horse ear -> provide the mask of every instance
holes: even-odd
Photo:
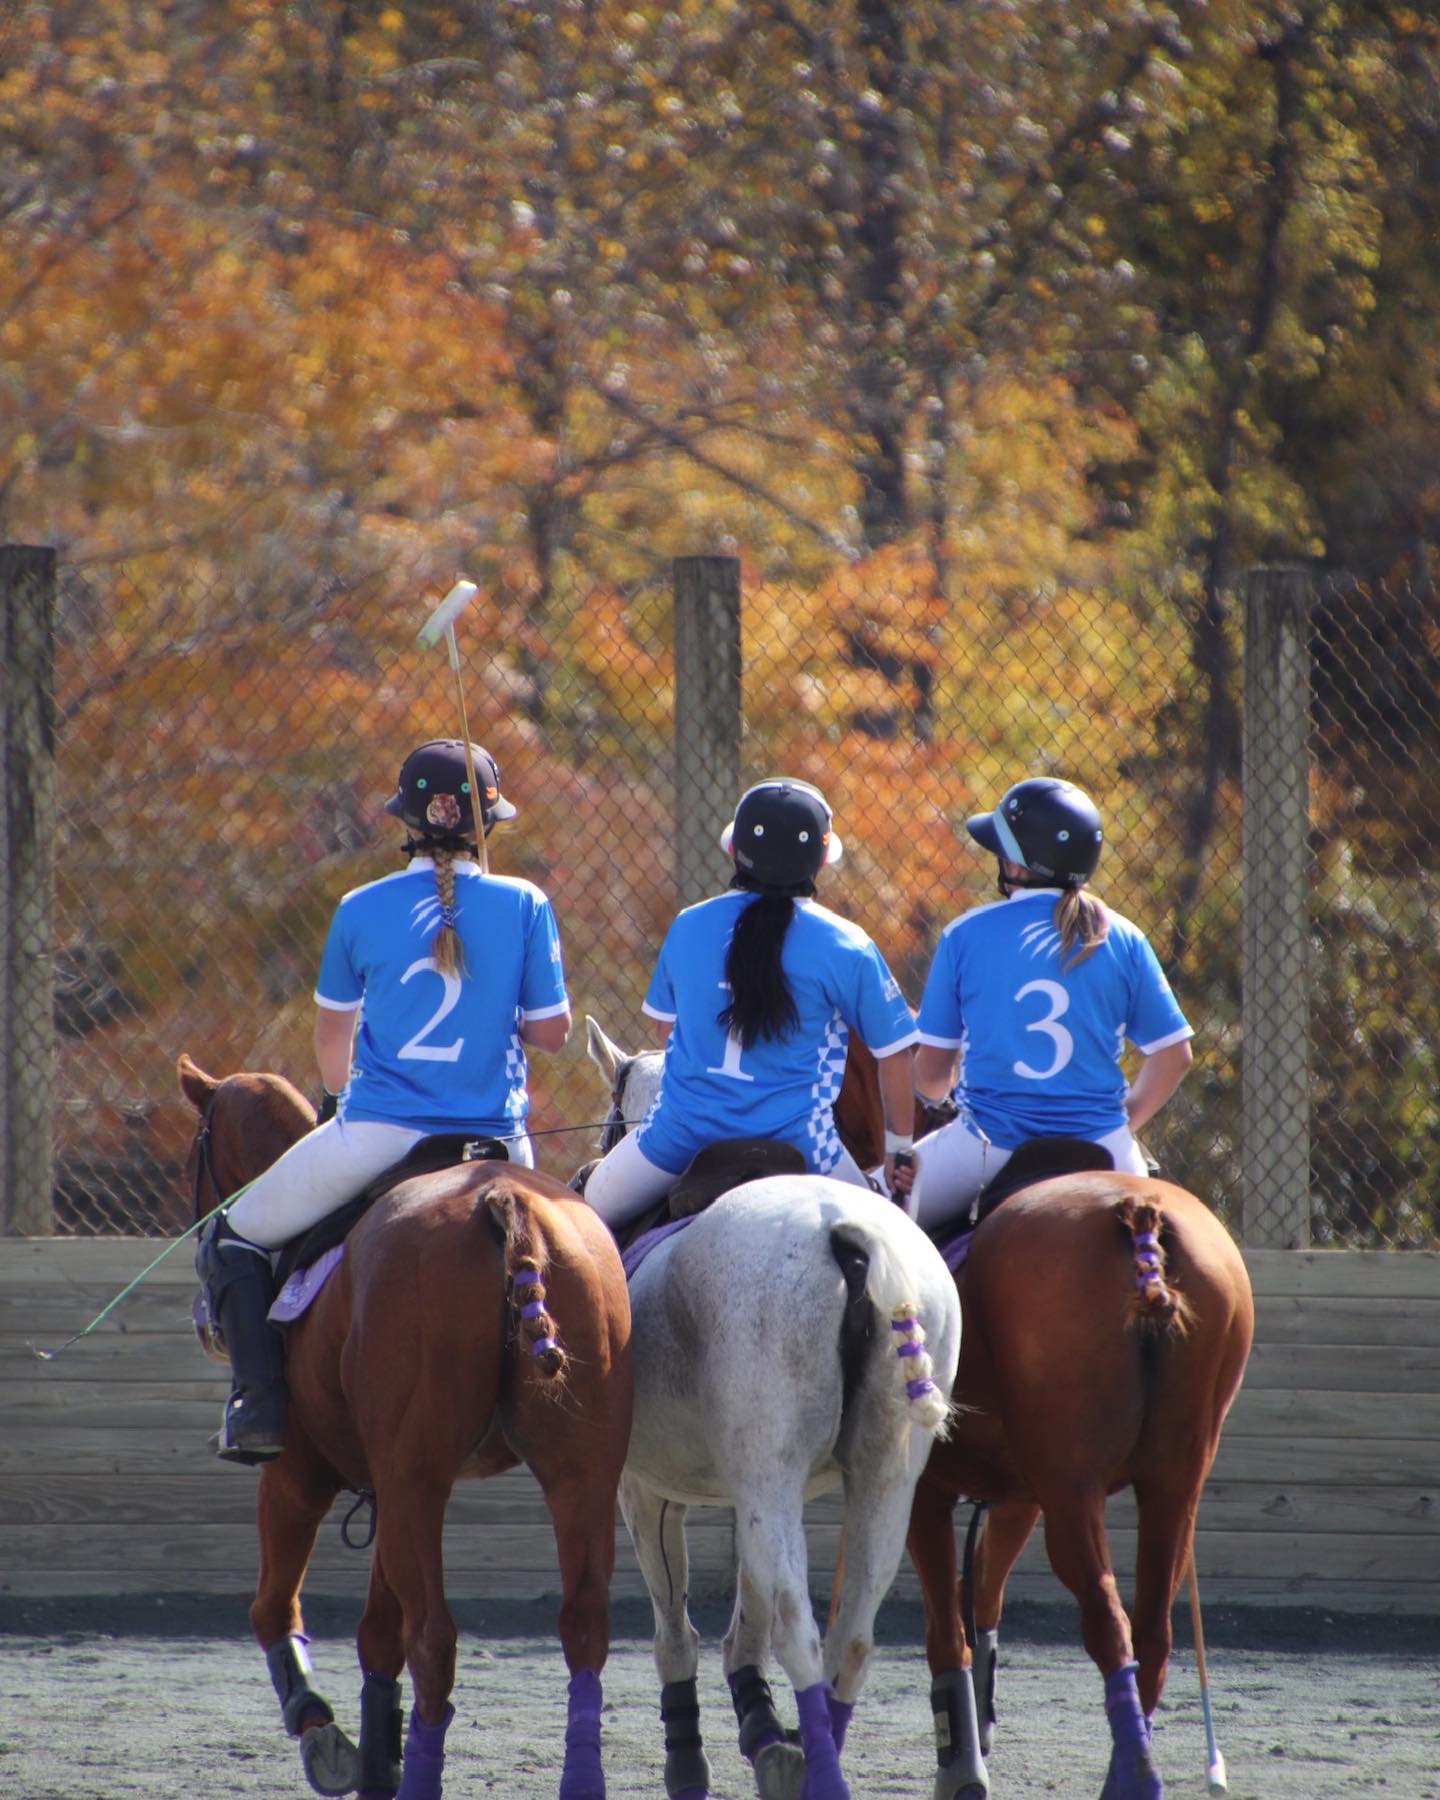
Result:
[[[586,1014],[587,1053],[603,1074],[608,1085],[613,1089],[619,1068],[628,1058],[626,1053],[606,1036],[592,1016]]]
[[[200,1113],[204,1113],[219,1083],[197,1065],[187,1053],[181,1052],[176,1065],[178,1083],[182,1093]]]

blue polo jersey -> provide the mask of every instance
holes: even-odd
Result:
[[[962,1052],[955,1099],[996,1146],[1012,1149],[1030,1135],[1059,1134],[1095,1140],[1125,1125],[1127,1084],[1119,1060],[1127,1040],[1147,1055],[1193,1035],[1146,937],[1133,923],[1111,911],[1107,937],[1081,961],[1062,967],[1060,937],[1053,921],[1060,890],[1027,890],[965,912],[942,931],[927,978],[918,1018],[919,1042]]]
[[[810,900],[797,900],[780,959],[799,1017],[798,1026],[780,1039],[763,1038],[747,1049],[721,1025],[718,1016],[729,1002],[724,962],[739,913],[756,898],[751,892],[731,891],[680,912],[667,933],[642,1007],[649,1016],[672,1023],[658,1095],[640,1130],[639,1145],[649,1160],[670,1171],[680,1172],[698,1150],[720,1138],[767,1135],[800,1148],[812,1172],[829,1173],[843,1154],[831,1112],[843,1078],[849,1033],[853,1028],[878,1057],[908,1048],[917,1040],[912,1014],[879,951],[863,930]]]
[[[336,907],[323,952],[314,996],[319,1007],[361,1011],[350,1077],[337,1109],[343,1119],[384,1121],[428,1132],[463,1131],[507,1137],[523,1130],[528,1112],[527,1063],[519,1032],[522,1021],[548,1018],[568,1011],[558,927],[547,895],[526,880],[482,873],[474,862],[455,862],[455,926],[464,959],[459,975],[442,973],[429,951],[441,918],[433,859],[415,856],[406,869],[353,890]]]

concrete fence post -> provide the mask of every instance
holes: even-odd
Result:
[[[1242,1143],[1244,1174],[1242,1234],[1246,1247],[1303,1248],[1310,1244],[1310,1154],[1311,1140],[1309,924],[1309,750],[1311,686],[1309,629],[1312,594],[1309,572],[1292,566],[1252,569],[1245,585],[1242,876]]]
[[[728,821],[739,792],[741,713],[740,590],[738,559],[721,555],[676,558],[673,565],[675,697],[674,701],[676,886],[680,906],[690,905],[715,892],[729,877],[729,864],[719,845],[719,835]]]
[[[0,545],[0,605],[3,611],[4,661],[0,700],[0,777],[5,793],[0,825],[0,1223],[11,1235],[46,1235],[52,1231],[53,1143],[52,1116],[56,1042],[54,1020],[54,632],[57,565],[52,547]]]

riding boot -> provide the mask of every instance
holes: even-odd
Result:
[[[283,1334],[267,1320],[276,1291],[268,1252],[236,1234],[221,1213],[201,1234],[195,1265],[205,1288],[210,1311],[222,1331],[232,1366],[234,1387],[225,1409],[221,1431],[214,1441],[220,1459],[251,1465],[278,1457],[285,1447],[286,1417]]]

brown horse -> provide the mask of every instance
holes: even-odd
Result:
[[[1083,1643],[1103,1676],[1114,1748],[1102,1800],[1151,1800],[1163,1793],[1150,1742],[1150,1719],[1163,1689],[1170,1650],[1172,1603],[1190,1557],[1197,1508],[1225,1415],[1241,1383],[1253,1333],[1253,1300],[1244,1262],[1225,1228],[1197,1197],[1170,1182],[1114,1173],[1077,1172],[1037,1182],[1004,1201],[979,1224],[957,1278],[964,1322],[953,1431],[931,1451],[913,1502],[908,1549],[922,1587],[938,1749],[935,1800],[975,1800],[989,1792],[982,1754],[990,1748],[996,1639],[1007,1576],[1041,1516],[1050,1564],[1080,1605]],[[853,1041],[850,1068],[835,1110],[840,1134],[861,1162],[879,1142],[878,1089]],[[1133,1488],[1138,1516],[1136,1587],[1130,1615],[1121,1603],[1103,1526],[1106,1497]],[[961,1496],[988,1502],[969,1593],[978,1643],[966,1644],[957,1571],[953,1512]]]
[[[284,1454],[261,1468],[258,1495],[259,1579],[250,1619],[312,1785],[325,1794],[358,1789],[365,1799],[438,1800],[457,1637],[442,1585],[442,1523],[453,1483],[527,1464],[538,1479],[553,1521],[563,1592],[558,1631],[571,1676],[561,1800],[599,1800],[605,1791],[599,1749],[600,1671],[607,1659],[617,1491],[631,1423],[630,1313],[624,1273],[609,1232],[585,1204],[551,1178],[504,1162],[474,1162],[410,1178],[373,1205],[348,1236],[338,1267],[287,1333],[289,1424]],[[330,1707],[309,1686],[299,1589],[319,1526],[342,1487],[374,1495],[376,1528],[368,1595],[356,1637],[363,1678],[359,1751],[336,1727]],[[191,1161],[198,1217],[256,1175],[315,1122],[310,1104],[281,1076],[250,1072],[215,1081],[183,1054],[177,1063],[180,1086],[201,1117]],[[407,1664],[416,1697],[402,1756],[398,1679]]]

